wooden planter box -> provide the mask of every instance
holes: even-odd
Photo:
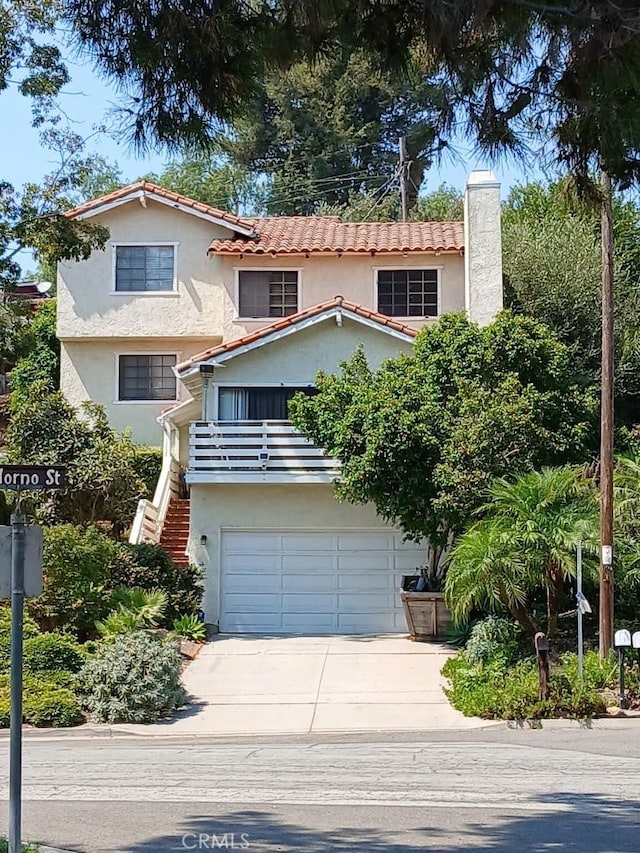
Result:
[[[410,578],[406,577],[403,580],[402,588],[400,593],[408,629],[413,640],[418,641],[428,641],[444,637],[451,622],[451,614],[444,601],[444,593],[425,591],[419,592],[404,589]]]

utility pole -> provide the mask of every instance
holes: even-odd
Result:
[[[601,204],[602,278],[602,345],[601,368],[601,438],[600,461],[600,547],[599,653],[602,660],[606,657],[613,643],[613,439],[614,389],[614,315],[613,244],[611,181],[609,175],[603,167],[600,174]]]
[[[409,216],[408,193],[409,163],[406,145],[406,136],[400,136],[399,141],[400,173],[400,184],[402,215],[402,221],[407,223]]]

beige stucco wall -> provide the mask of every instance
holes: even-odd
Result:
[[[373,368],[377,368],[383,360],[411,350],[411,343],[345,318],[341,327],[337,325],[335,318],[331,317],[318,324],[294,333],[227,361],[223,367],[214,369],[213,384],[218,385],[297,384],[313,384],[318,371],[329,373],[338,371],[339,362],[350,359],[359,344],[363,345],[368,361]],[[215,419],[215,410],[209,408],[208,417]]]
[[[178,353],[178,359],[190,357],[201,349],[201,343],[172,339],[158,340],[132,339],[121,343],[91,341],[65,342],[61,343],[61,387],[66,397],[73,406],[78,407],[86,400],[91,400],[104,406],[110,423],[115,430],[131,429],[134,441],[160,446],[162,442],[162,430],[156,419],[161,412],[172,404],[168,401],[117,402],[117,354],[138,353]],[[184,387],[178,382],[179,399],[184,400],[190,396]]]
[[[94,251],[87,261],[60,263],[58,274],[58,335],[61,339],[76,338],[115,338],[149,336],[164,337],[177,336],[198,337],[210,340],[222,335],[222,280],[220,259],[207,257],[208,245],[214,236],[228,237],[230,232],[212,223],[148,200],[146,209],[136,200],[95,217],[91,221],[109,227],[110,237],[104,250]],[[114,243],[128,243],[177,242],[177,289],[175,293],[157,293],[146,295],[114,292]]]
[[[503,306],[503,286],[502,263],[500,186],[490,171],[473,171],[467,183],[464,197],[465,225],[465,302],[469,318],[480,325],[491,323]]]
[[[378,517],[372,505],[356,506],[336,501],[332,484],[312,485],[289,484],[285,485],[195,485],[191,487],[191,526],[188,552],[193,563],[202,566],[205,571],[205,593],[203,606],[207,623],[217,625],[219,620],[221,529],[309,529],[317,531],[354,528],[385,529],[386,525]],[[201,535],[206,535],[207,539],[205,546],[200,544]]]
[[[303,310],[339,295],[357,304],[376,310],[375,273],[376,269],[425,268],[439,268],[441,285],[440,302],[440,313],[465,310],[464,259],[459,255],[430,254],[413,254],[409,257],[331,255],[324,256],[267,258],[237,257],[223,259],[224,291],[223,295],[225,340],[239,337],[265,325],[265,320],[240,320],[237,315],[237,270],[268,268],[282,270],[288,269],[299,270],[299,309]],[[419,328],[425,323],[415,318],[404,318],[409,325]]]
[[[465,308],[464,263],[460,255],[415,254],[408,257],[329,255],[325,256],[265,258],[207,256],[207,249],[213,237],[229,237],[228,231],[212,223],[148,199],[146,209],[136,200],[94,217],[91,221],[109,227],[110,237],[104,250],[94,251],[87,261],[60,263],[58,275],[58,334],[61,339],[185,336],[210,340],[218,336],[225,340],[232,340],[265,325],[265,320],[241,321],[237,319],[236,269],[300,269],[300,310],[315,305],[339,294],[358,304],[376,309],[374,272],[377,268],[436,267],[441,270],[441,313]],[[177,242],[177,288],[176,292],[147,294],[114,293],[114,243]],[[418,328],[422,322],[413,318],[410,323]]]

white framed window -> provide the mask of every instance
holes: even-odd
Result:
[[[121,354],[117,356],[117,401],[122,402],[153,401],[175,401],[177,397],[177,380],[173,370],[177,362],[177,354]]]
[[[238,317],[244,319],[257,319],[284,317],[294,314],[299,310],[299,286],[300,276],[298,270],[269,270],[243,269],[237,271],[237,295]]]
[[[402,317],[437,317],[439,313],[440,272],[438,268],[418,269],[381,269],[376,269],[376,296],[378,312],[387,316]]]
[[[164,293],[176,291],[177,243],[155,243],[151,244],[119,243],[113,245],[114,287],[114,293]]]
[[[230,386],[218,386],[218,420],[230,422],[245,421],[288,421],[288,402],[296,393],[301,392],[311,396],[318,392],[314,385],[279,385],[234,387]]]

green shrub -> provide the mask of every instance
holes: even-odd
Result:
[[[86,663],[79,675],[79,688],[85,706],[96,721],[113,723],[126,722],[151,722],[183,705],[186,697],[180,681],[181,659],[175,643],[162,640],[144,631],[116,637],[112,643],[104,644],[98,651],[94,659]]]
[[[207,636],[207,632],[206,625],[194,614],[188,614],[180,617],[173,622],[173,629],[174,633],[183,638],[197,642],[202,642],[206,640]]]
[[[488,616],[473,626],[466,648],[466,656],[470,663],[485,663],[498,656],[507,662],[513,661],[520,657],[522,638],[522,633],[519,627],[513,622],[507,619],[495,616]]]
[[[10,664],[10,641],[11,619],[11,611],[9,606],[0,606],[0,673],[8,671]],[[39,634],[39,629],[36,622],[25,613],[23,621],[23,636],[25,640],[30,638],[35,637]]]
[[[23,700],[23,715],[25,722],[38,727],[68,727],[77,725],[85,721],[77,697],[70,689],[52,687],[43,689],[34,693],[26,693]]]
[[[0,640],[6,639],[10,639],[11,621],[11,610],[9,605],[2,605],[0,608]],[[23,636],[25,639],[36,636],[41,632],[35,620],[25,613],[23,620]]]
[[[70,637],[52,633],[47,633],[36,637],[28,638],[24,643],[24,671],[33,673],[43,671],[53,672],[58,671],[78,672],[86,661],[77,642]]]
[[[72,688],[74,676],[67,672],[63,673],[47,673],[44,679],[26,675],[23,687],[23,721],[37,727],[64,727],[77,725],[85,721],[79,701]],[[10,689],[8,676],[1,676],[0,681],[0,728],[8,728],[10,717]]]
[[[562,669],[556,675],[557,679],[562,677],[566,689],[576,691],[583,687],[589,690],[601,690],[615,687],[618,682],[618,676],[619,670],[617,661],[612,652],[605,660],[601,660],[598,651],[587,651],[583,657],[583,680],[581,685],[578,673],[578,658],[576,653],[565,653],[561,659]]]
[[[134,454],[132,461],[132,467],[136,475],[145,485],[146,489],[146,498],[151,499],[154,493],[160,473],[162,464],[162,451],[160,448],[143,445],[135,445]]]
[[[163,620],[159,623],[164,627],[170,627],[175,619],[182,614],[195,613],[200,606],[202,595],[202,571],[198,567],[192,566],[181,568],[174,563],[165,549],[158,545],[146,544],[126,545],[130,561],[121,563],[112,573],[112,586],[137,587],[145,590],[162,589],[167,593],[167,603]]]
[[[586,677],[584,687],[573,681],[573,660],[565,669],[563,665],[552,667],[550,682],[550,699],[545,701],[539,700],[537,665],[534,659],[523,660],[513,665],[498,654],[486,663],[469,662],[467,654],[463,652],[448,660],[442,670],[443,675],[451,682],[445,692],[454,707],[467,716],[475,716],[492,719],[535,719],[549,717],[568,717],[579,718],[590,717],[605,710],[605,702],[594,685],[596,678]],[[595,671],[595,667],[590,659],[589,669]]]
[[[93,635],[95,622],[106,617],[111,609],[111,577],[113,573],[120,575],[126,571],[124,567],[131,560],[124,546],[102,533],[95,527],[83,528],[68,524],[44,529],[43,559],[44,579],[44,590],[42,595],[28,602],[28,611],[44,630],[66,629],[81,639]]]

